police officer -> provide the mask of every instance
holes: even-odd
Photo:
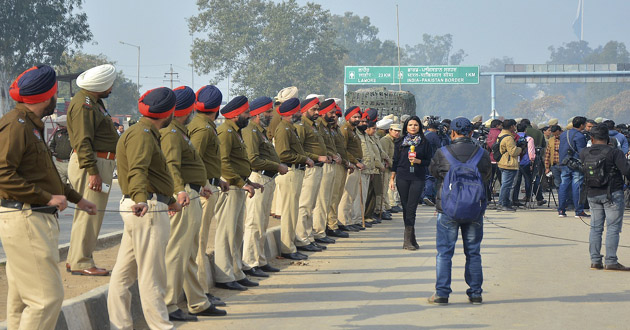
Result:
[[[317,127],[320,135],[324,140],[327,151],[327,155],[332,162],[324,164],[322,171],[322,177],[320,184],[319,192],[317,196],[315,208],[313,212],[313,233],[316,243],[335,243],[334,239],[327,237],[326,232],[330,207],[334,185],[333,181],[335,177],[336,168],[342,161],[341,157],[337,151],[332,133],[331,122],[335,122],[335,104],[334,100],[330,99],[320,103],[319,117],[317,120]]]
[[[354,106],[347,109],[344,114],[346,121],[342,127],[341,131],[345,141],[346,148],[348,159],[358,170],[348,174],[346,180],[343,194],[339,206],[338,216],[340,216],[340,220],[344,227],[339,228],[346,229],[355,230],[359,229],[363,230],[364,226],[354,225],[353,215],[361,214],[361,204],[359,195],[359,189],[361,177],[361,170],[365,167],[361,161],[363,157],[363,152],[361,146],[361,141],[357,135],[356,129],[362,116],[361,108]]]
[[[208,300],[197,276],[197,258],[202,209],[198,196],[208,197],[211,192],[209,187],[205,187],[207,181],[205,167],[201,158],[192,145],[185,125],[189,120],[196,99],[194,91],[189,86],[182,86],[174,89],[177,102],[174,113],[174,118],[168,126],[160,130],[161,138],[161,149],[165,156],[169,171],[173,179],[176,199],[182,207],[182,211],[170,217],[170,235],[166,251],[167,285],[165,300],[171,321],[197,321],[197,315],[208,316],[217,316],[226,315],[225,311],[216,309]],[[186,297],[189,311],[192,315],[185,314],[178,306],[183,288]]]
[[[399,123],[394,123],[389,126],[388,134],[380,139],[381,146],[383,147],[384,152],[388,155],[389,159],[393,159],[394,153],[394,144],[396,139],[400,138],[401,127]],[[385,175],[386,180],[384,180],[385,201],[384,205],[386,210],[393,213],[397,213],[403,211],[398,205],[397,191],[389,189],[389,181],[387,178],[391,177],[391,168],[388,167],[386,170]]]
[[[211,268],[206,252],[208,248],[209,235],[211,222],[215,215],[215,210],[219,189],[224,192],[228,191],[229,185],[221,179],[221,156],[215,122],[222,99],[222,94],[218,88],[212,85],[202,86],[197,92],[195,106],[196,113],[192,120],[187,126],[191,143],[202,159],[205,166],[207,183],[209,184],[212,194],[206,197],[200,196],[202,208],[201,225],[199,239],[199,249],[197,255],[198,279],[211,303],[216,306],[225,306],[225,303],[208,292],[213,283],[208,283],[210,278],[208,272]]]
[[[53,161],[62,181],[64,184],[68,182],[68,164],[72,150],[67,129],[66,115],[58,116],[57,121],[58,127],[53,136],[49,145],[53,155]]]
[[[278,123],[274,136],[275,148],[281,162],[289,167],[288,174],[277,178],[277,184],[281,190],[281,213],[283,218],[281,224],[281,257],[294,260],[304,260],[308,258],[305,254],[297,252],[295,243],[296,233],[296,227],[298,219],[298,209],[302,184],[304,177],[304,172],[306,165],[311,169],[314,165],[313,160],[306,156],[293,123],[299,121],[300,115],[300,101],[296,98],[291,98],[282,103],[278,109],[278,113],[282,116],[282,120]]]
[[[116,75],[114,66],[106,64],[88,70],[79,75],[76,81],[81,90],[75,94],[70,103],[68,111],[68,128],[71,144],[75,151],[70,159],[68,173],[70,184],[88,199],[94,201],[100,211],[106,207],[114,172],[116,146],[119,136],[115,128],[111,117],[106,109],[102,99],[107,98],[111,92]],[[100,212],[95,216],[90,216],[84,212],[75,211],[72,228],[66,268],[76,275],[82,275],[101,276],[108,275],[109,271],[95,266],[92,254],[95,248],[105,212]]]
[[[221,114],[227,119],[217,130],[220,143],[221,165],[222,176],[230,185],[229,191],[220,193],[216,208],[217,226],[215,240],[215,262],[214,266],[216,279],[216,287],[225,289],[245,291],[249,287],[259,286],[256,282],[250,281],[242,271],[242,257],[241,250],[243,245],[245,204],[248,193],[251,199],[255,193],[254,189],[262,189],[262,185],[252,182],[247,179],[251,173],[250,163],[247,156],[246,148],[239,131],[248,125],[249,117],[249,106],[247,98],[243,96],[237,96],[221,109]]]
[[[144,317],[150,328],[161,329],[172,329],[164,299],[166,287],[166,278],[165,253],[170,231],[169,218],[182,209],[173,196],[174,186],[163,152],[160,148],[160,129],[169,125],[172,119],[176,101],[173,91],[164,87],[148,90],[140,99],[138,103],[139,110],[143,117],[122,135],[116,149],[120,185],[123,197],[120,203],[120,211],[124,226],[123,234],[116,261],[110,281],[107,304],[109,313],[110,325],[111,329],[130,329],[133,324],[130,310],[131,296],[129,289],[137,279]]]
[[[44,140],[44,124],[41,119],[52,114],[56,106],[57,81],[55,72],[51,67],[43,65],[30,68],[20,75],[10,86],[9,94],[17,103],[14,109],[0,118],[0,205],[0,236],[7,259],[6,268],[8,286],[7,303],[7,325],[9,329],[53,329],[57,322],[64,295],[60,272],[57,266],[59,260],[58,245],[59,229],[57,213],[66,209],[68,200],[74,203],[83,211],[95,214],[96,206],[83,198],[67,184],[63,183],[53,164],[51,155]]]
[[[371,215],[368,211],[367,205],[369,204],[368,198],[368,192],[373,178],[376,173],[378,173],[378,168],[383,165],[378,163],[378,159],[372,146],[368,133],[368,128],[372,131],[374,127],[372,124],[373,123],[368,113],[374,110],[367,108],[365,112],[362,113],[361,119],[357,127],[357,135],[361,141],[362,153],[363,157],[362,160],[366,167],[361,171],[360,192],[362,194],[359,199],[359,205],[364,209],[354,210],[352,214],[354,224],[361,225],[363,216],[365,219],[365,227],[372,227],[372,223],[379,223],[377,218],[372,219]]]
[[[296,98],[298,93],[297,87],[293,86],[280,90],[275,98],[273,116],[270,124],[267,130],[267,134],[269,139],[273,141],[277,125],[280,123],[282,117],[278,110],[281,104],[287,100],[291,98]],[[272,201],[271,214],[273,216],[277,219],[281,219],[281,205],[282,201],[280,196],[282,195],[280,189],[280,185],[276,185],[274,196]]]
[[[328,124],[336,149],[341,158],[342,162],[334,165],[335,171],[330,206],[328,214],[327,227],[326,232],[328,236],[335,237],[346,238],[350,235],[339,228],[339,219],[338,214],[339,204],[343,193],[348,171],[354,171],[354,165],[348,161],[344,137],[343,136],[338,125],[338,121],[342,114],[340,107],[335,103],[335,108],[328,113],[324,118]],[[327,117],[333,115],[332,118]]]
[[[273,102],[270,97],[260,97],[250,102],[250,114],[251,118],[248,126],[240,131],[246,146],[249,160],[251,164],[252,172],[249,176],[249,180],[264,186],[264,190],[255,194],[253,198],[247,199],[246,204],[246,215],[244,232],[243,261],[243,270],[245,274],[260,277],[268,277],[267,272],[278,272],[278,269],[269,265],[265,255],[265,235],[267,230],[272,200],[275,188],[275,178],[278,174],[283,175],[287,173],[288,167],[281,163],[272,143],[268,139],[266,129],[272,120]]]

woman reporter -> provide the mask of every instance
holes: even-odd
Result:
[[[403,249],[412,250],[420,249],[415,236],[415,228],[416,210],[421,198],[425,183],[425,176],[431,160],[431,147],[423,134],[421,120],[415,115],[405,121],[400,139],[396,142],[390,182],[390,189],[397,188],[403,208],[403,216],[405,227]]]

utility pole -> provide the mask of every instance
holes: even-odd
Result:
[[[121,41],[119,41],[119,43],[125,45],[137,48],[138,53],[137,58],[137,85],[138,97],[140,97],[140,86],[139,82],[140,76],[140,46],[128,43]]]
[[[168,74],[170,76],[169,79],[164,80],[166,83],[166,81],[170,81],[170,88],[173,89],[173,82],[179,82],[179,78],[178,74],[180,74],[175,72],[174,73],[172,63],[170,66],[170,71],[163,74],[165,79]],[[175,79],[174,76],[177,76]]]

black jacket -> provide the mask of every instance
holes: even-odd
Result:
[[[435,154],[429,168],[430,174],[437,179],[437,191],[436,208],[438,212],[442,212],[441,201],[441,192],[443,180],[450,168],[450,165],[446,158],[443,154],[440,148]],[[447,147],[455,158],[461,162],[465,162],[472,157],[479,148],[470,138],[459,138],[452,141],[452,144]],[[488,184],[491,177],[491,173],[492,169],[490,159],[488,152],[484,150],[484,154],[479,162],[477,166],[482,177],[483,184]]]
[[[630,166],[623,153],[620,149],[608,145],[594,144],[591,146],[580,151],[580,160],[584,163],[588,151],[593,149],[593,152],[601,152],[608,148],[613,148],[606,156],[606,160],[605,169],[607,173],[611,173],[612,176],[609,182],[611,193],[623,189],[624,182],[623,175],[630,176]],[[593,197],[608,194],[608,187],[602,188],[593,188],[587,187],[587,197]]]
[[[432,152],[432,148],[426,137],[415,149],[417,159],[421,159],[421,164],[414,164],[414,173],[410,173],[410,164],[408,156],[410,146],[402,146],[404,139],[402,138],[395,142],[393,163],[391,168],[392,172],[396,172],[396,178],[407,180],[418,180],[425,181],[427,168],[431,162]]]

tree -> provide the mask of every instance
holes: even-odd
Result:
[[[194,42],[191,57],[196,64],[197,73],[207,74],[212,71],[216,71],[216,80],[222,80],[229,76],[235,85],[234,92],[253,96],[267,95],[272,96],[284,87],[295,85],[304,93],[317,93],[332,95],[334,91],[339,92],[341,83],[343,49],[335,43],[336,34],[330,23],[330,12],[313,3],[308,3],[304,6],[299,6],[295,0],[284,1],[278,3],[260,0],[198,0],[199,15],[189,18],[190,32],[205,33],[207,38],[196,38]]]
[[[612,119],[619,123],[630,123],[630,90],[626,90],[618,94],[597,102],[591,106],[587,114],[589,118],[603,117]]]
[[[5,0],[0,7],[0,58],[0,111],[4,113],[9,110],[11,105],[8,94],[8,89],[12,81],[23,71],[29,67],[41,63],[53,65],[61,63],[62,53],[73,46],[78,47],[92,38],[87,19],[87,15],[80,11],[83,0]]]
[[[549,113],[555,110],[563,108],[565,105],[564,103],[565,97],[561,95],[552,95],[546,96],[543,91],[536,98],[530,101],[526,100],[521,101],[513,111],[512,115],[515,117],[526,118],[535,123],[542,121],[547,121],[553,117]]]
[[[133,115],[137,113],[138,88],[137,84],[124,76],[123,72],[117,69],[117,76],[113,85],[112,92],[108,98],[104,99],[108,111],[113,115]],[[59,75],[80,73],[93,67],[107,63],[115,65],[115,63],[102,54],[94,55],[77,52],[73,54],[63,53],[61,61],[62,64],[55,66],[56,71]],[[63,97],[71,97],[68,84],[59,84],[59,94]],[[76,92],[79,88],[73,80],[73,91]]]
[[[335,42],[346,50],[346,55],[343,61],[343,65],[369,65],[373,66],[380,65],[396,65],[398,61],[398,48],[395,42],[391,40],[381,41],[377,36],[379,31],[377,27],[371,25],[369,17],[361,17],[350,12],[346,12],[343,16],[337,15],[333,15],[331,19],[331,23],[337,35]]]
[[[422,38],[423,42],[415,45],[415,46],[406,45],[407,61],[410,65],[459,65],[467,55],[461,48],[453,53],[452,52],[453,35],[449,34],[432,36],[428,34],[423,34]]]
[[[547,47],[550,52],[550,60],[547,62],[550,64],[584,64],[586,60],[593,52],[586,41],[575,41],[567,43],[563,43],[563,45],[558,47],[551,46]]]

